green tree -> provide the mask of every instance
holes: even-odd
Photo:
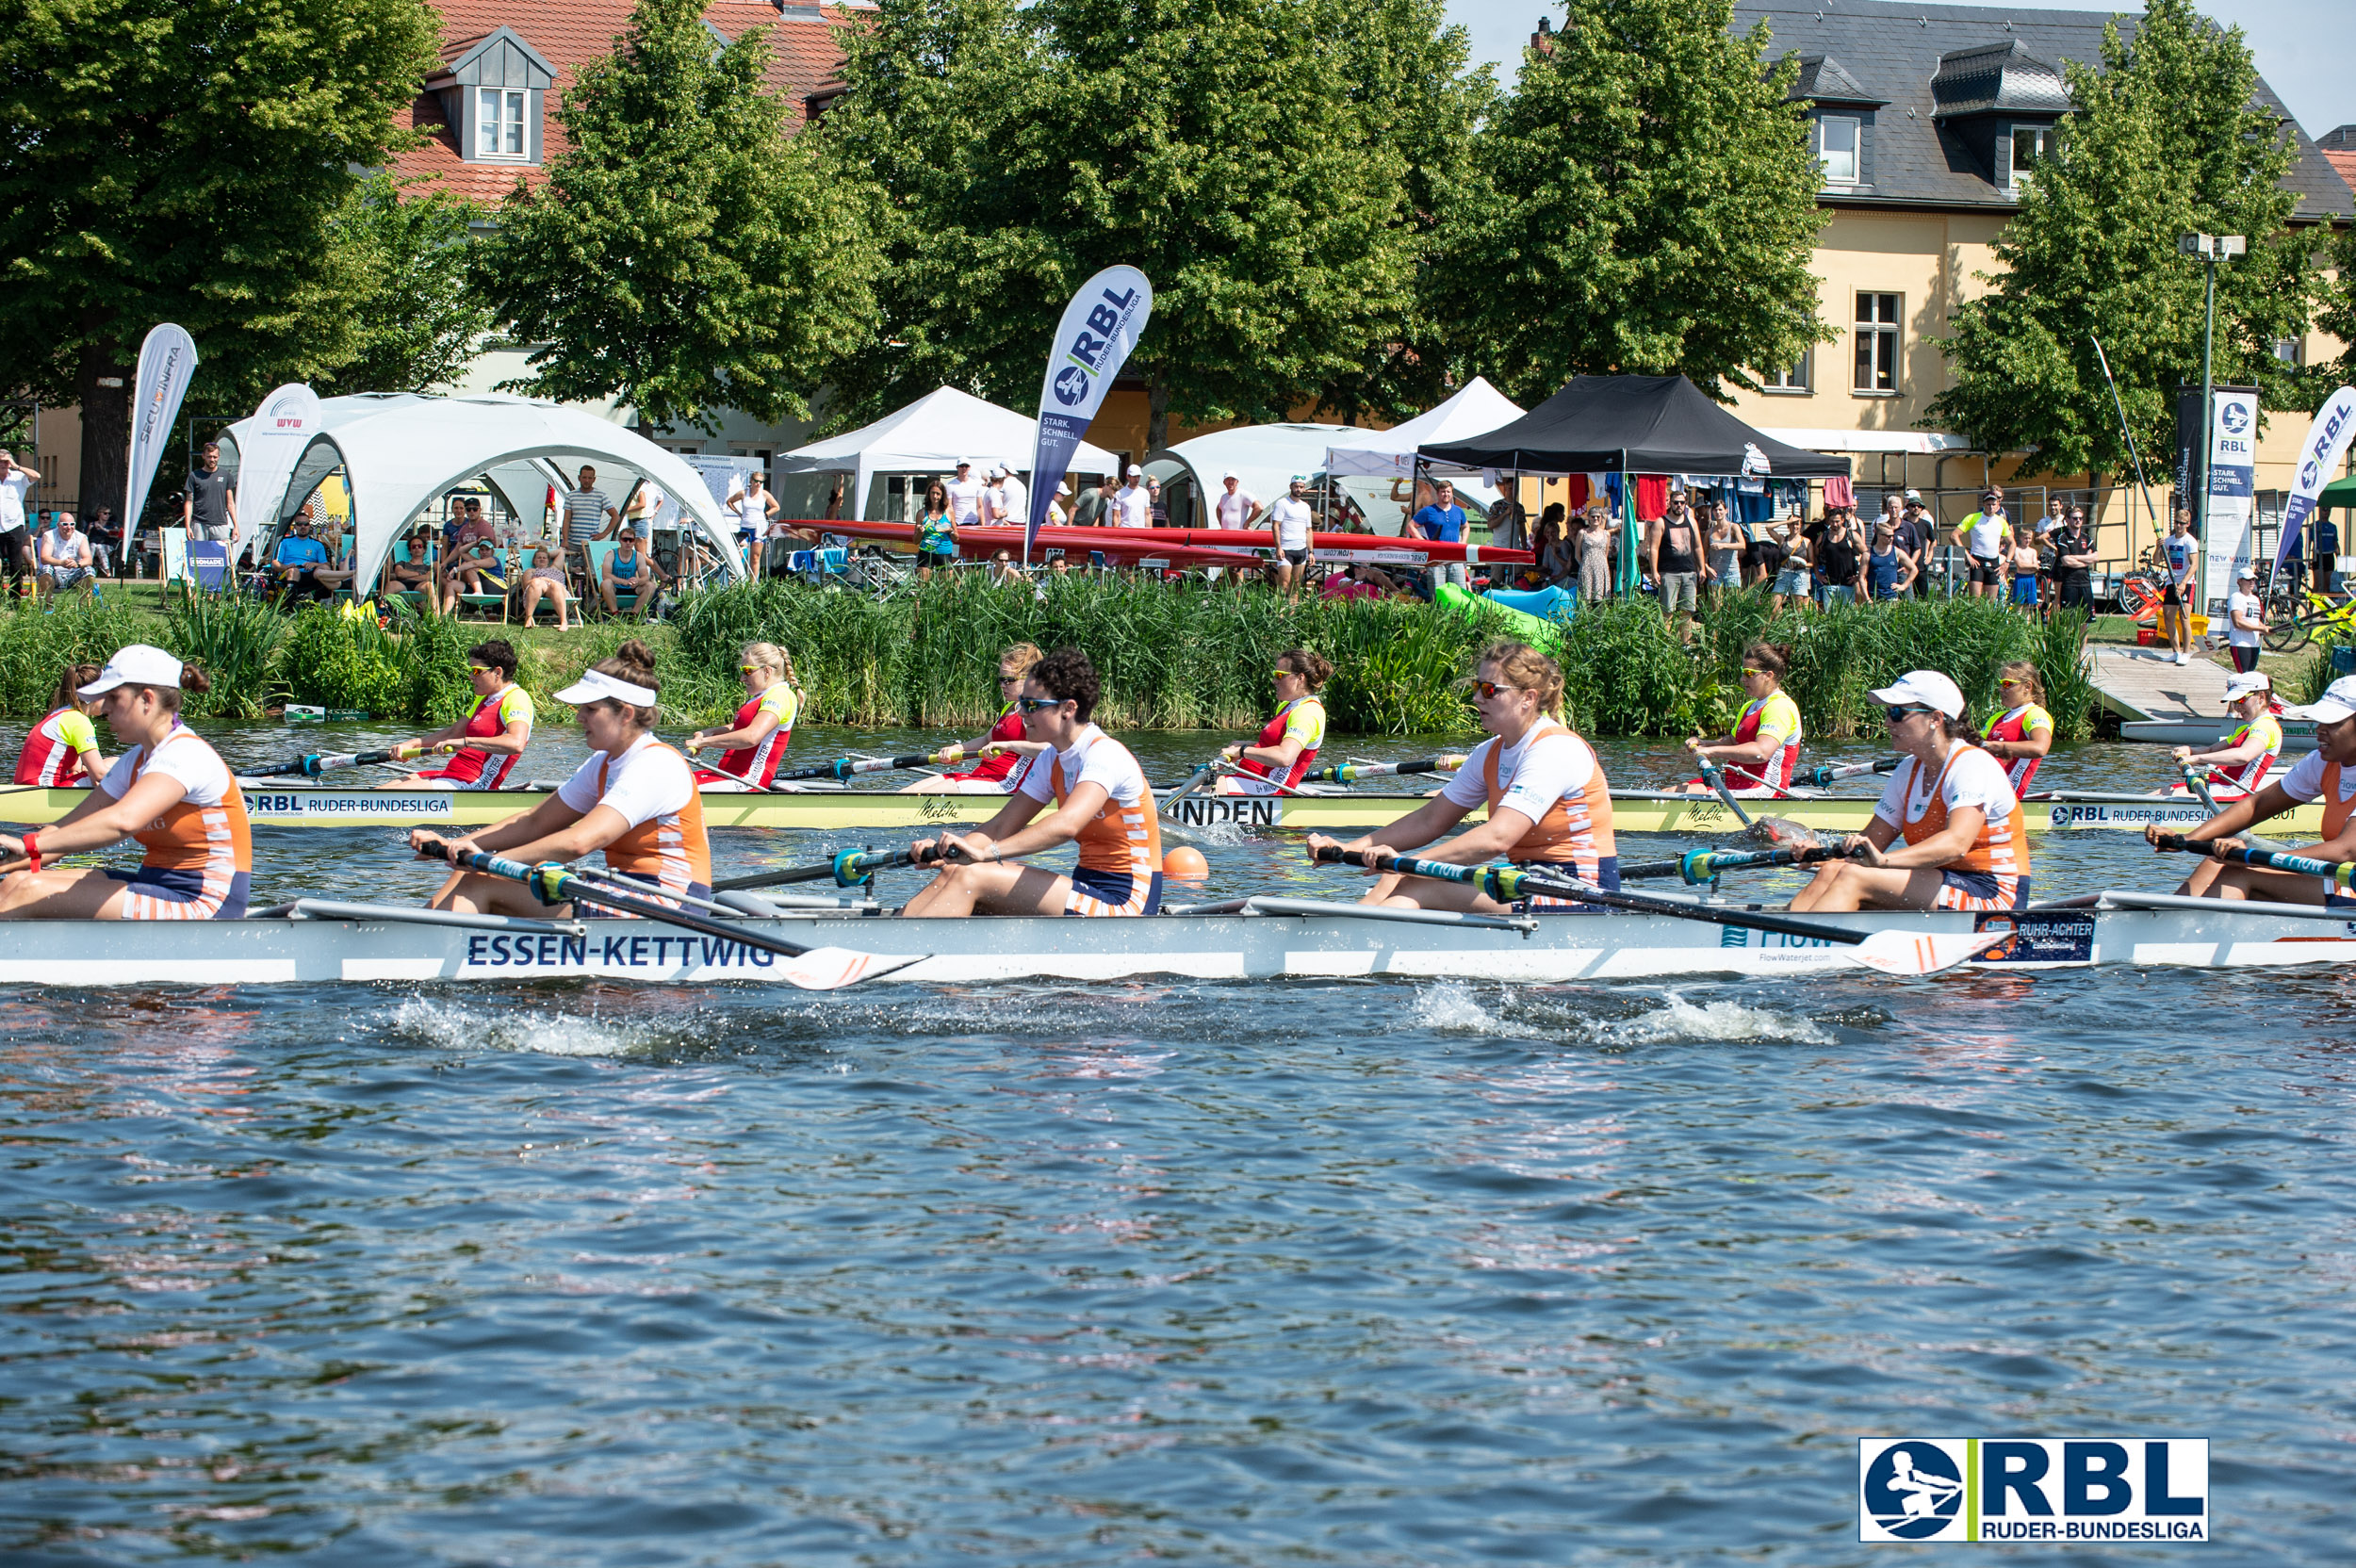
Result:
[[[2329,262],[2337,277],[2320,290],[2315,325],[2339,339],[2347,347],[2335,363],[2321,368],[2310,401],[2319,400],[2337,386],[2356,380],[2356,224],[2340,229],[2332,236],[2328,252]]]
[[[2260,385],[2267,407],[2295,406],[2299,373],[2272,353],[2275,341],[2300,334],[2309,318],[2314,234],[2289,229],[2297,197],[2282,186],[2296,155],[2272,113],[2254,105],[2257,74],[2239,28],[2217,28],[2184,0],[2151,0],[2129,42],[2115,24],[2105,28],[2101,69],[2072,61],[2065,69],[2074,106],[1994,250],[2004,270],[1988,277],[1994,289],[1955,312],[1953,335],[1937,343],[1949,356],[1955,384],[1932,400],[1922,423],[1962,430],[1990,451],[2037,449],[2036,467],[2053,475],[2116,469],[2130,461],[2092,339],[2099,336],[2132,429],[2147,460],[2164,448],[2173,425],[2175,387],[2201,379],[2206,263],[2178,252],[2184,233],[2247,236],[2250,253],[2217,265],[2215,380]]]
[[[859,184],[823,182],[810,149],[786,132],[787,107],[764,86],[768,31],[755,27],[716,52],[698,0],[640,0],[614,55],[583,68],[558,113],[569,148],[548,162],[546,182],[535,190],[519,183],[499,210],[496,231],[478,248],[476,277],[506,332],[540,346],[513,389],[569,401],[618,396],[649,426],[712,425],[715,409],[733,406],[767,422],[804,416],[828,356],[850,350],[872,327],[876,252]]]
[[[436,56],[438,23],[418,0],[14,0],[0,29],[0,384],[82,408],[81,502],[122,504],[136,351],[157,321],[175,320],[191,332],[202,358],[192,406],[246,406],[277,380],[319,373],[351,357],[357,330],[343,306],[357,280],[329,231],[356,182],[353,168],[377,166],[410,135],[400,125]]]
[[[356,286],[351,310],[354,356],[314,384],[322,396],[370,391],[419,392],[453,382],[476,355],[491,325],[491,308],[469,286],[474,204],[421,180],[402,180],[380,172],[352,193],[331,227]]]
[[[1756,390],[1752,368],[1788,364],[1828,334],[1817,322],[1812,251],[1822,221],[1803,106],[1786,100],[1796,64],[1768,65],[1765,24],[1743,36],[1729,31],[1733,0],[1569,0],[1565,21],[1543,48],[1526,50],[1513,91],[1482,130],[1476,151],[1478,176],[1447,248],[1446,313],[1457,325],[1472,366],[1524,401],[1548,395],[1575,373],[1681,373],[1716,397],[1727,382]]]
[[[1415,206],[1415,182],[1443,183],[1447,156],[1464,139],[1463,38],[1441,27],[1437,0],[1229,0],[1214,6],[1177,0],[888,0],[847,42],[849,96],[821,127],[832,166],[844,178],[878,182],[891,206],[883,332],[836,368],[842,423],[872,416],[945,383],[1021,407],[1035,395],[1054,322],[1074,289],[1105,265],[1135,264],[1154,286],[1153,319],[1127,368],[1148,385],[1151,443],[1167,443],[1169,417],[1282,419],[1301,401],[1383,397],[1391,347],[1408,340],[1430,219]]]

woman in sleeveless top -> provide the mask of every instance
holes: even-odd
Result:
[[[29,732],[15,773],[14,783],[20,786],[49,788],[85,786],[103,776],[109,764],[100,752],[90,718],[94,704],[79,695],[79,688],[96,682],[101,673],[97,665],[76,664],[67,667],[53,696],[50,710]]]
[[[2299,904],[2356,911],[2356,676],[2334,680],[2315,704],[2284,708],[2283,716],[2315,722],[2316,749],[2253,793],[2225,804],[2219,813],[2185,836],[2240,848],[2246,830],[2301,803],[2321,800],[2323,841],[2294,850],[2300,857],[2333,863],[2338,870],[2330,878],[2206,859],[2198,863],[2178,892],[2193,896]],[[2147,826],[2146,839],[2156,848],[2164,827]]]
[[[457,791],[495,791],[502,788],[530,740],[537,717],[529,694],[513,680],[519,658],[505,639],[491,639],[467,649],[466,661],[477,703],[466,718],[428,735],[400,743],[393,748],[396,758],[415,757],[433,750],[452,754],[442,764],[378,784],[378,789],[425,789]]]
[[[1953,680],[1939,672],[1917,670],[1870,695],[1884,706],[1891,744],[1903,756],[1864,833],[1848,836],[1846,847],[1860,858],[1824,862],[1792,906],[1793,911],[1843,912],[1864,908],[1982,911],[2020,909],[2030,901],[2031,865],[2026,816],[2001,763],[1973,743],[1962,694]]]
[[[1028,742],[1018,703],[1029,673],[1044,656],[1035,645],[1025,642],[1004,647],[997,662],[997,689],[1001,703],[998,719],[982,737],[957,744],[958,755],[977,759],[971,766],[949,769],[938,776],[923,776],[899,792],[906,793],[1007,793],[1014,788],[1014,776],[1026,757],[1046,748],[1043,743]]]
[[[1418,854],[1424,858],[1475,866],[1502,858],[1525,867],[1545,867],[1613,890],[1619,882],[1608,785],[1594,748],[1559,720],[1563,678],[1554,662],[1520,642],[1500,641],[1482,650],[1472,684],[1474,706],[1491,738],[1475,749],[1447,785],[1415,811],[1343,847]],[[1505,908],[1473,885],[1386,874],[1361,902],[1402,907],[1498,913]],[[1477,807],[1487,804],[1488,819],[1455,837],[1437,842]],[[1576,906],[1574,900],[1531,898],[1531,908]],[[1312,852],[1336,841],[1313,833],[1308,841]]]
[[[423,828],[412,831],[409,842],[420,858],[452,859],[462,851],[492,852],[527,864],[576,860],[602,849],[609,871],[643,885],[649,893],[710,897],[711,854],[698,793],[687,760],[651,733],[659,716],[659,691],[651,653],[633,639],[555,696],[574,706],[592,755],[560,789],[531,808],[453,841]],[[521,883],[468,871],[456,871],[431,902],[432,908],[537,918],[568,916],[571,905],[545,906]]]
[[[29,865],[0,881],[0,917],[123,920],[238,919],[245,914],[252,865],[250,825],[234,776],[210,745],[180,723],[181,694],[211,689],[205,673],[149,645],[133,645],[118,651],[94,681],[79,688],[124,747],[89,796],[57,824],[15,838],[0,834],[0,855],[25,859]],[[106,848],[129,837],[145,851],[134,871],[43,865],[67,854]]]
[[[715,749],[723,753],[712,765],[695,768],[697,788],[710,792],[735,792],[767,789],[775,778],[790,743],[801,702],[791,657],[774,644],[757,641],[741,646],[738,670],[748,698],[738,708],[728,729],[698,730],[687,740],[688,754]]]
[[[1277,658],[1273,675],[1279,709],[1252,743],[1223,747],[1220,757],[1237,765],[1239,773],[1220,779],[1217,793],[1227,795],[1273,795],[1299,785],[1321,746],[1326,731],[1326,711],[1317,694],[1333,671],[1330,662],[1311,650],[1294,647]]]
[[[1599,502],[1587,507],[1584,524],[1578,538],[1578,594],[1583,601],[1597,602],[1609,597],[1612,591],[1612,574],[1611,563],[1612,531],[1610,513]]]

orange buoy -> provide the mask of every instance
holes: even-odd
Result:
[[[1166,876],[1179,879],[1199,880],[1207,876],[1209,868],[1205,858],[1201,851],[1190,846],[1180,845],[1168,851],[1164,856],[1162,869]]]

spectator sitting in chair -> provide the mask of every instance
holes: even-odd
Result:
[[[274,589],[294,597],[332,601],[336,589],[349,583],[353,574],[330,568],[327,548],[312,535],[311,517],[299,514],[292,521],[286,534],[279,539],[267,575]]]
[[[435,531],[432,526],[421,522],[412,529],[407,540],[408,559],[391,561],[386,569],[387,591],[391,594],[418,593],[428,612],[437,614],[442,612],[442,594],[439,574],[434,564]]]
[[[445,607],[453,614],[463,596],[504,595],[507,589],[504,556],[490,537],[468,532],[464,532],[454,553],[449,559],[442,589]],[[477,508],[474,518],[480,521],[481,514]]]
[[[636,594],[631,616],[644,620],[663,586],[673,580],[649,554],[638,548],[638,537],[635,526],[626,525],[620,531],[616,548],[607,555],[600,571],[599,593],[607,614],[618,615],[617,593],[628,590]]]
[[[39,540],[37,587],[45,597],[62,588],[78,589],[86,597],[94,591],[96,575],[93,567],[90,542],[77,531],[74,514],[66,510],[57,512],[54,529],[44,531]]]
[[[532,565],[522,573],[520,581],[522,620],[527,628],[532,624],[539,600],[545,596],[552,600],[557,613],[557,630],[570,630],[569,611],[571,596],[564,572],[554,548],[545,543],[535,548]]]

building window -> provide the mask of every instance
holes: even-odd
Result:
[[[1827,116],[1820,118],[1820,155],[1824,185],[1855,185],[1860,176],[1861,122],[1857,118]]]
[[[2011,179],[2015,188],[2026,186],[2033,179],[2033,166],[2047,155],[2051,132],[2048,126],[2014,126],[2012,133]]]
[[[1894,293],[1859,292],[1857,296],[1855,377],[1854,390],[1864,393],[1894,393],[1897,389],[1901,309],[1901,295]]]
[[[2284,364],[2295,367],[2303,364],[2303,341],[2296,337],[2285,337],[2274,341],[2271,347],[2272,355]]]
[[[1812,350],[1804,350],[1792,363],[1779,370],[1768,372],[1762,379],[1765,390],[1776,393],[1806,393],[1811,390]]]
[[[478,90],[478,157],[487,159],[523,159],[527,154],[527,137],[525,122],[527,92],[523,90],[484,88]]]

